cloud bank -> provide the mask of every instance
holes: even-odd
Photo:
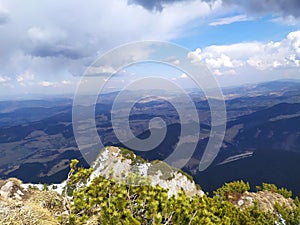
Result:
[[[237,0],[114,0],[107,1],[103,0],[78,1],[64,0],[58,3],[49,0],[39,1],[0,0],[0,83],[1,87],[0,94],[19,92],[26,92],[30,89],[39,92],[45,92],[38,87],[52,87],[55,92],[74,91],[76,81],[96,57],[117,46],[131,41],[150,40],[172,41],[177,40],[191,34],[196,25],[200,27],[205,22],[213,26],[219,26],[249,20],[254,16],[268,13],[276,16],[273,21],[289,20],[293,24],[300,17],[300,3],[296,0],[290,0],[288,4],[284,1],[266,0],[259,1]],[[240,70],[247,67],[261,71],[283,68],[297,68],[299,63],[299,52],[298,48],[299,34],[295,32],[278,42],[261,43],[257,42],[240,43],[224,46],[209,46],[197,52],[213,70],[216,75],[235,75],[240,74]],[[114,71],[114,65],[109,66],[94,72],[99,74]],[[172,57],[164,60],[168,62],[181,63]],[[238,15],[227,14],[232,11],[238,10]]]
[[[283,0],[220,0],[198,0],[201,1],[206,2],[211,5],[217,2],[221,2],[226,7],[231,7],[236,6],[248,13],[257,15],[262,14],[266,14],[266,13],[278,15],[287,17],[292,16],[296,18],[300,17],[300,0],[287,0],[289,1]],[[128,4],[136,4],[140,5],[148,10],[154,10],[163,11],[164,8],[171,4],[175,4],[185,2],[190,2],[194,0],[134,0],[128,0]]]
[[[300,18],[300,1],[298,0],[287,0],[289,1],[283,0],[250,0],[252,1],[246,0],[223,0],[223,5],[231,7],[233,6],[237,6],[249,13],[258,15],[259,14],[263,14],[268,13],[283,16],[292,16],[296,18]]]
[[[0,27],[1,31],[0,44],[0,72],[7,76],[17,76],[17,74],[23,73],[30,68],[35,73],[37,78],[41,77],[51,79],[64,74],[80,75],[84,70],[97,56],[114,47],[132,41],[155,39],[156,40],[169,40],[181,36],[189,22],[203,17],[210,14],[212,10],[207,2],[191,1],[182,5],[170,4],[161,13],[154,13],[144,9],[135,4],[128,5],[127,1],[112,0],[108,1],[102,0],[78,1],[64,0],[58,4],[52,1],[37,2],[32,0],[24,2],[16,0],[2,0],[3,10],[0,6]]]
[[[291,78],[295,79],[299,78],[300,58],[300,30],[288,34],[285,38],[277,42],[271,41],[265,43],[261,42],[251,42],[239,43],[228,45],[215,45],[206,47],[202,49],[199,48],[192,52],[188,56],[192,63],[204,62],[215,75],[225,77],[239,76],[239,81],[245,80],[249,82],[252,77],[252,80],[258,81],[264,78],[268,78],[273,77],[273,79]],[[233,78],[229,78],[228,80],[233,80]]]

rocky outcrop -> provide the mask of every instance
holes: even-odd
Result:
[[[261,191],[257,192],[246,192],[244,193],[236,200],[233,202],[237,205],[242,209],[244,209],[248,207],[253,206],[255,202],[257,202],[259,209],[265,212],[269,212],[276,213],[275,207],[275,204],[283,205],[287,208],[291,210],[295,207],[294,200],[290,198],[286,198],[279,194],[274,192],[266,191]]]
[[[26,190],[21,186],[22,182],[18,179],[14,178],[10,178],[7,180],[0,180],[0,195],[2,198],[9,199],[13,199],[20,200],[24,199],[28,197],[28,194]]]
[[[159,161],[155,161],[149,162],[137,156],[132,152],[128,150],[110,146],[103,149],[99,155],[97,159],[92,166],[95,169],[90,178],[91,180],[99,175],[102,175],[108,178],[114,178],[120,181],[126,182],[129,175],[134,174],[140,176],[144,178],[149,179],[150,184],[154,186],[158,185],[164,188],[168,189],[168,196],[177,195],[179,191],[183,190],[188,196],[192,196],[196,194],[203,196],[204,192],[197,186],[191,177],[180,170],[174,168],[163,162]]]

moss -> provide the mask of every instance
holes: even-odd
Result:
[[[202,190],[201,186],[199,184],[195,184],[195,185],[198,190]]]
[[[132,161],[131,164],[132,165],[147,163],[148,161],[139,156],[135,155],[133,151],[127,149],[122,147],[118,147],[120,150],[121,155],[125,158],[121,160],[130,159]]]
[[[185,172],[176,168],[172,167],[166,163],[162,161],[158,160],[154,160],[152,161],[151,162],[151,166],[148,171],[148,174],[151,175],[156,175],[159,170],[163,173],[162,174],[160,177],[161,179],[166,180],[172,180],[174,177],[175,179],[175,172],[181,173],[183,175],[187,177],[187,179],[191,181],[192,182],[194,182],[193,177]]]
[[[135,158],[135,154],[131,151],[127,149],[120,147],[119,147],[121,155],[125,158],[128,159],[134,160]]]
[[[170,166],[168,164],[158,160],[156,160],[151,162],[151,165],[148,170],[148,175],[156,175],[158,171],[161,171],[162,175],[161,174],[160,179],[165,180],[172,180],[174,177],[174,172],[175,170]]]

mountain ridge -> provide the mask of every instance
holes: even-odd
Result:
[[[69,225],[88,224],[92,225],[101,224],[113,225],[118,224],[133,224],[137,225],[156,224],[188,224],[192,225],[203,224],[298,224],[300,220],[300,202],[289,197],[291,193],[285,189],[277,189],[275,185],[264,184],[255,192],[248,192],[249,184],[242,181],[224,184],[222,188],[217,190],[212,198],[203,193],[197,193],[190,195],[184,189],[178,189],[176,193],[168,193],[173,186],[161,187],[161,183],[152,184],[140,176],[132,176],[130,172],[134,172],[138,175],[145,175],[145,165],[150,164],[129,150],[108,146],[101,151],[92,167],[88,169],[77,167],[78,160],[72,160],[68,177],[62,184],[45,185],[23,184],[20,180],[13,178],[6,180],[0,180],[0,224],[35,224],[39,225],[46,224],[53,225],[64,224]],[[164,163],[162,167],[155,168],[154,174],[160,171],[159,176],[164,176],[168,180],[174,171],[169,166],[166,171]],[[172,176],[171,180],[177,179],[177,184],[192,184],[186,182],[194,182],[189,179],[184,180],[185,174],[179,173],[183,175],[178,178]],[[142,170],[132,170],[132,168],[139,168]],[[123,179],[126,175],[130,180]],[[115,170],[111,171],[110,164]],[[125,176],[124,169],[128,172]],[[117,170],[121,168],[123,172]]]

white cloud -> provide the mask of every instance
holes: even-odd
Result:
[[[273,22],[279,23],[284,25],[293,26],[297,24],[298,22],[299,24],[299,17],[297,20],[294,16],[288,15],[290,16],[282,17],[276,17],[271,19],[272,23]]]
[[[11,80],[10,77],[5,76],[1,76],[0,74],[0,83],[5,83]]]
[[[192,61],[190,62],[194,64],[195,63],[201,62],[202,58],[202,52],[200,48],[197,48],[195,51],[189,52],[187,57]]]
[[[35,79],[35,76],[31,71],[27,70],[23,73],[18,75],[17,76],[16,78],[17,82],[31,81]]]
[[[187,74],[183,73],[182,73],[180,77],[181,78],[183,79],[188,78]]]
[[[279,42],[270,42],[264,45],[264,47],[255,55],[249,58],[247,61],[248,64],[260,70],[269,70],[278,68],[282,68],[299,67],[300,65],[300,31],[296,31],[288,34],[286,38]]]
[[[162,60],[162,61],[176,65],[179,65],[180,64],[180,60],[175,57],[176,56],[173,56],[166,58]]]
[[[72,83],[71,81],[63,80],[61,83],[65,85],[68,85]]]
[[[207,47],[202,50],[198,49],[195,51],[193,57],[189,54],[189,57],[192,63],[194,63],[200,59],[210,68],[214,70],[216,75],[225,74],[227,73],[219,71],[232,71],[226,74],[233,74],[233,70],[227,70],[230,69],[239,69],[251,67],[258,70],[272,70],[285,68],[298,67],[300,66],[300,31],[296,31],[288,34],[286,38],[278,42],[271,41],[266,43],[257,42],[241,43],[218,46],[216,45]],[[195,52],[197,52],[198,58],[195,57]]]
[[[221,76],[230,76],[237,75],[237,72],[233,69],[228,70],[224,70],[220,71],[219,69],[215,69],[213,72],[214,75]]]
[[[70,75],[82,75],[88,65],[100,54],[117,46],[131,41],[148,40],[160,40],[165,41],[180,37],[189,29],[188,23],[203,18],[209,15],[215,10],[221,7],[221,0],[212,4],[198,0],[166,5],[161,12],[147,10],[138,5],[128,5],[126,0],[122,1],[116,0],[92,0],[88,2],[75,2],[71,0],[64,0],[59,4],[52,2],[45,3],[29,0],[25,3],[17,0],[5,1],[5,7],[13,19],[13,23],[7,23],[1,35],[0,51],[0,74],[19,74],[29,68],[36,76],[37,80],[49,79],[54,80],[61,80],[68,79]],[[108,65],[114,69],[114,65]],[[175,60],[175,64],[180,62]]]
[[[123,72],[123,67],[132,63],[136,61],[141,61],[147,59],[150,53],[154,51],[152,45],[147,42],[140,42],[135,45],[126,45],[122,47],[122,51],[113,51],[109,54],[105,54],[101,56],[101,60],[96,61],[94,64],[89,67],[85,72],[86,75],[95,76],[95,75],[100,76],[108,77],[110,75],[118,72],[118,74],[128,74],[125,72]]]
[[[48,29],[37,27],[31,27],[27,32],[28,37],[29,37],[32,42],[39,42],[43,43],[54,42],[62,41],[62,40],[66,39],[67,36],[65,32],[57,28],[53,29]]]
[[[209,23],[210,27],[211,26],[228,25],[229,24],[237,22],[248,21],[253,20],[253,18],[251,18],[245,15],[236,15],[236,16],[220,18],[213,22]]]
[[[216,58],[210,57],[212,58],[207,58],[206,57],[205,62],[213,68],[227,67],[231,68],[233,67],[233,63],[230,58],[230,57],[222,53],[220,56],[221,57]]]
[[[101,66],[97,67],[89,67],[87,73],[87,75],[91,75],[102,74],[106,75],[107,74],[112,74],[117,72],[117,70],[111,66]]]
[[[196,51],[198,55],[197,58],[191,51],[188,57],[191,63],[198,63],[200,59],[210,70],[216,77],[221,86],[234,85],[238,85],[242,83],[257,82],[262,82],[279,79],[299,79],[300,59],[300,30],[286,34],[286,37],[278,41],[260,42],[245,42],[226,45],[212,45]]]
[[[42,81],[38,83],[40,86],[46,87],[55,86],[56,84],[57,83],[46,81]]]
[[[2,0],[1,7],[6,10],[0,10],[1,41],[0,46],[0,74],[6,74],[0,78],[0,83],[11,84],[17,87],[24,85],[24,90],[30,86],[31,90],[37,87],[39,92],[43,92],[42,87],[54,87],[63,91],[76,85],[72,76],[80,76],[95,58],[118,45],[133,41],[148,40],[184,40],[184,35],[194,35],[194,28],[207,23],[206,19],[220,15],[227,15],[233,11],[225,7],[225,0],[208,1],[204,0],[186,1],[179,1],[173,4],[165,4],[162,11],[151,11],[134,4],[128,5],[128,0],[92,0],[87,2],[64,0],[59,4],[50,1],[46,3],[29,0],[25,2],[17,0]],[[297,32],[291,34],[281,41],[264,43],[256,42],[240,43],[220,46],[214,45],[202,49],[198,48],[188,56],[192,63],[205,62],[215,74],[224,75],[244,74],[245,72],[254,70],[267,71],[285,68],[297,68],[300,63],[299,36]],[[123,56],[107,60],[106,64],[91,69],[94,73],[105,74],[117,71],[120,65],[130,62],[132,56],[124,52]],[[243,15],[238,15],[233,17],[226,17],[213,21],[210,25],[214,26],[253,19]],[[146,48],[133,55],[140,60],[147,58],[149,52]],[[170,57],[164,61],[178,65],[184,61]],[[284,14],[285,23],[288,19],[288,15]],[[290,17],[290,23],[294,23],[294,19]]]
[[[240,59],[245,59],[256,54],[260,51],[264,44],[263,43],[255,42],[246,42],[244,43],[237,43],[229,45],[215,45],[209,46],[204,49],[201,57],[208,58],[212,57],[219,56],[223,53],[231,58]]]

